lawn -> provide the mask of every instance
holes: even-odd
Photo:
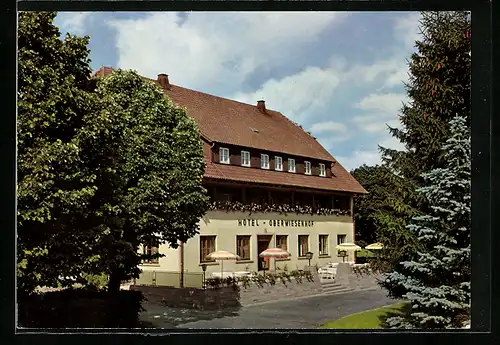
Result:
[[[319,328],[342,329],[378,329],[385,328],[385,320],[390,317],[402,315],[408,311],[409,303],[401,303],[384,307],[354,314],[329,322],[319,327]]]

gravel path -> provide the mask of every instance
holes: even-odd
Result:
[[[189,309],[180,309],[164,307],[156,304],[144,304],[147,311],[140,314],[145,325],[157,328],[186,328],[207,329],[212,328],[219,329],[223,328],[244,329],[254,328],[261,329],[312,328],[320,325],[328,321],[337,319],[355,313],[397,303],[398,302],[387,297],[384,290],[372,290],[346,293],[338,295],[326,295],[294,300],[278,301],[262,305],[243,307],[234,310],[214,311],[200,311]]]

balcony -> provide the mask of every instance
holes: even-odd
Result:
[[[330,208],[296,205],[294,206],[286,204],[248,203],[247,204],[237,201],[212,201],[209,209],[213,211],[218,210],[229,212],[239,211],[243,212],[247,212],[250,214],[260,212],[264,213],[271,212],[275,212],[283,215],[292,214],[299,214],[320,215],[329,216],[333,215],[340,216],[351,216],[351,212],[349,209],[345,210],[337,208]]]

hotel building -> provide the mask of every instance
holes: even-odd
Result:
[[[330,262],[354,261],[353,253],[349,253],[347,258],[342,258],[335,248],[338,243],[354,242],[353,195],[367,192],[318,142],[312,135],[277,111],[267,109],[264,100],[251,105],[184,88],[170,83],[167,75],[161,73],[156,81],[175,104],[186,108],[188,116],[196,121],[200,129],[206,165],[204,184],[211,198],[211,208],[200,221],[200,233],[176,249],[164,245],[140,248],[146,252],[159,250],[165,256],[153,262],[145,262],[141,267],[144,271],[201,272],[203,263],[207,265],[207,273],[221,271],[220,262],[210,261],[205,256],[211,252],[219,250],[229,251],[240,256],[240,261],[224,261],[224,272],[269,270],[269,262],[259,257],[259,253],[268,248],[279,247],[291,253],[290,258],[278,260],[277,266],[291,270],[302,269],[308,265],[307,252],[314,253],[310,264],[320,266]],[[95,75],[107,76],[113,69],[102,67]]]

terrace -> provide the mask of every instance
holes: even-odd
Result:
[[[305,190],[295,190],[283,188],[259,187],[251,187],[246,185],[216,184],[207,184],[206,187],[211,198],[210,210],[243,211],[251,213],[262,212],[275,212],[283,214],[294,213],[300,214],[350,216],[351,214],[351,196],[348,194],[336,194],[319,191]]]

